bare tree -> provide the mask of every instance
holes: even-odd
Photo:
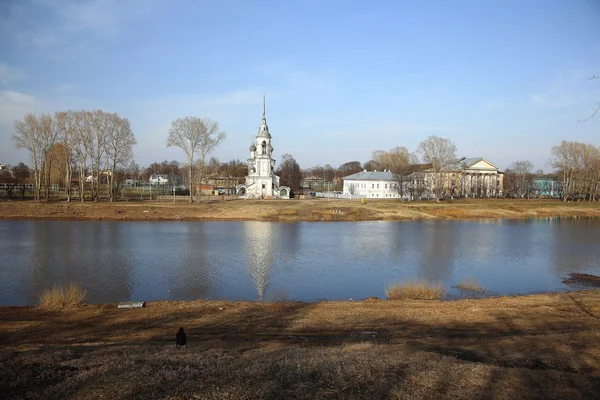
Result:
[[[35,198],[39,201],[41,197],[41,193],[43,178],[46,177],[46,183],[49,182],[49,173],[44,174],[47,168],[46,161],[46,157],[48,152],[56,140],[57,132],[54,126],[52,116],[48,114],[43,114],[38,117],[35,114],[29,113],[24,116],[23,120],[15,121],[15,129],[17,134],[12,137],[17,148],[24,148],[30,151],[34,173],[35,191]],[[49,189],[47,184],[46,191],[46,200],[49,195]]]
[[[401,200],[403,200],[406,189],[407,180],[405,178],[408,174],[411,168],[411,164],[414,164],[414,157],[404,146],[396,146],[389,151],[377,150],[372,153],[373,160],[379,169],[386,169],[393,173],[395,187],[399,194]]]
[[[198,154],[200,158],[200,166],[204,165],[206,155],[216,147],[227,135],[223,132],[219,132],[218,123],[208,119],[203,119],[196,117],[185,117],[172,121],[167,142],[167,147],[175,146],[181,148],[186,154],[188,161],[188,181],[190,193],[190,197],[189,201],[193,202],[193,172],[194,158]],[[200,180],[203,172],[201,169],[200,174]]]
[[[289,186],[292,192],[299,193],[300,189],[300,185],[302,177],[300,166],[291,154],[286,153],[282,156],[281,163],[280,163],[276,173],[281,179],[281,185]]]
[[[106,142],[111,122],[111,118],[109,114],[101,110],[97,110],[91,113],[91,147],[89,148],[90,152],[92,179],[92,198],[96,203],[99,199],[99,192],[102,172],[106,172]]]
[[[444,182],[445,180],[445,175],[444,171],[454,164],[456,160],[456,147],[452,141],[448,139],[435,136],[430,136],[425,140],[420,142],[417,151],[421,156],[423,162],[431,164],[432,169],[433,189],[438,202],[445,188]]]
[[[108,176],[108,181],[110,201],[113,202],[115,199],[115,175],[117,166],[125,166],[128,161],[132,159],[133,155],[133,147],[137,142],[131,130],[129,119],[119,117],[117,113],[106,115],[108,127],[105,143],[107,159],[110,169]]]
[[[85,202],[85,191],[86,173],[88,166],[89,155],[92,147],[92,134],[91,123],[92,115],[89,111],[83,111],[73,112],[73,125],[75,137],[74,138],[73,149],[75,158],[77,162],[79,179],[79,198],[81,202]]]
[[[516,161],[509,165],[507,169],[514,175],[514,186],[515,195],[522,198],[527,197],[529,199],[531,190],[531,173],[534,167],[532,163],[526,160]]]
[[[558,171],[562,176],[562,186],[563,200],[584,200],[595,201],[600,195],[600,148],[594,145],[575,142],[562,141],[560,145],[552,147],[552,157],[549,164]]]
[[[582,120],[579,120],[579,122],[583,122],[588,120],[596,116],[597,113],[600,112],[600,102],[598,102],[596,108],[595,106],[592,110],[592,112],[589,116]],[[591,79],[590,80],[600,79],[600,76],[592,75],[592,76],[587,79]]]
[[[27,113],[22,120],[15,121],[15,129],[17,133],[11,137],[15,142],[16,147],[26,149],[31,153],[32,165],[34,176],[35,189],[34,196],[36,200],[40,201],[41,181],[41,170],[44,158],[44,149],[40,139],[41,135],[41,129],[38,117],[32,113]]]
[[[73,164],[72,165],[73,157],[73,152],[77,142],[77,128],[75,125],[75,115],[71,110],[66,112],[56,112],[54,118],[55,118],[56,128],[58,131],[58,140],[60,140],[64,146],[67,161],[65,164],[65,190],[68,203],[71,201],[71,187]]]

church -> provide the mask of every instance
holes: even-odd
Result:
[[[279,185],[280,179],[274,172],[275,165],[275,161],[272,157],[274,149],[271,142],[272,140],[266,120],[266,107],[265,98],[263,98],[263,114],[261,123],[255,140],[250,147],[250,157],[248,160],[248,173],[245,184],[239,185],[237,188],[238,195],[251,199],[289,199],[290,193],[289,187]]]

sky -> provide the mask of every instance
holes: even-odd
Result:
[[[289,152],[303,168],[328,164],[336,167],[348,161],[368,162],[373,150],[387,150],[400,145],[414,152],[421,141],[434,134],[454,141],[460,157],[483,157],[504,169],[515,160],[530,160],[537,169],[549,170],[550,149],[564,140],[600,145],[600,115],[581,123],[600,102],[600,79],[588,79],[600,73],[600,0],[453,0],[394,1],[311,0],[279,1],[89,0],[1,0],[0,5],[0,164],[30,163],[29,152],[13,147],[14,122],[28,112],[45,113],[63,110],[102,109],[129,119],[138,143],[134,150],[136,162],[143,166],[164,160],[186,161],[183,150],[166,147],[170,122],[184,116],[206,117],[218,121],[227,138],[210,154],[222,161],[246,158],[261,121],[263,92],[266,96],[266,112],[276,159]]]

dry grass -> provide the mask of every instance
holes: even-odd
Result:
[[[479,293],[484,293],[485,289],[473,278],[462,278],[460,282],[456,287],[458,289],[462,291],[468,292]]]
[[[58,309],[73,308],[81,306],[86,296],[86,291],[78,284],[72,282],[67,286],[53,285],[53,287],[43,291],[40,297],[40,306],[49,309]]]
[[[88,305],[68,313],[58,313],[31,307],[0,307],[0,391],[3,399],[151,399],[386,399],[480,399],[570,399],[597,398],[600,388],[600,291],[454,301],[351,302],[296,303],[275,316],[271,303],[204,301],[182,302],[149,302],[146,308],[126,310],[118,309],[113,305]],[[188,335],[188,348],[184,351],[174,349],[174,333],[183,325]]]
[[[600,277],[595,275],[587,274],[575,273],[571,273],[569,278],[563,280],[564,283],[571,285],[575,285],[591,287],[600,287]]]
[[[445,291],[442,284],[432,284],[422,280],[410,280],[400,284],[389,284],[385,291],[386,295],[389,300],[438,300],[443,298]]]
[[[596,202],[566,203],[556,200],[526,200],[488,199],[484,200],[460,199],[451,203],[430,201],[402,202],[398,200],[375,200],[363,205],[358,201],[336,200],[327,201],[317,200],[260,200],[204,201],[200,203],[181,203],[148,201],[140,202],[94,203],[90,202],[82,203],[17,201],[0,202],[0,219],[28,219],[127,220],[242,220],[325,221],[443,219],[497,218],[572,217],[600,217],[600,208]],[[331,209],[343,209],[345,213],[331,213]]]
[[[294,303],[289,299],[288,299],[285,290],[281,290],[268,296],[265,300],[267,305],[273,312],[278,313],[284,312],[292,307]]]

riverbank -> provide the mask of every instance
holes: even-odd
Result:
[[[326,398],[485,398],[508,399],[551,398],[595,398],[600,391],[600,291],[579,292],[455,301],[382,301],[302,303],[286,302],[263,303],[207,301],[177,302],[149,302],[145,308],[117,310],[116,305],[86,305],[79,309],[53,312],[34,307],[0,307],[0,390],[4,398],[144,399],[149,398],[185,399]],[[188,334],[188,348],[175,349],[174,336],[181,325]]]
[[[62,202],[6,201],[0,203],[0,219],[51,219],[68,220],[155,221],[184,220],[188,221],[207,220],[254,220],[290,222],[297,221],[346,221],[442,219],[517,218],[568,217],[600,217],[600,202],[564,202],[556,200],[521,200],[509,199],[461,200],[437,202],[417,202],[403,203],[397,200],[369,200],[365,205],[357,201],[317,199],[311,200],[256,200],[206,201],[199,203],[176,203],[151,201],[139,202],[96,203]]]

